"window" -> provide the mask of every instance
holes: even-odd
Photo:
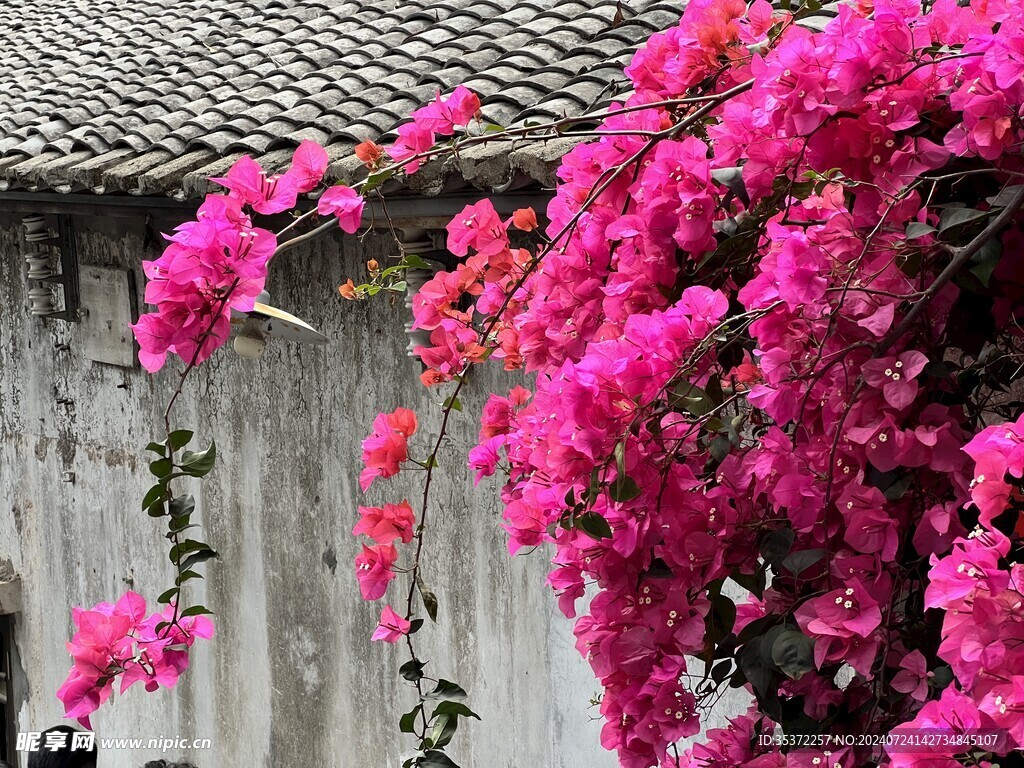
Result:
[[[12,674],[13,618],[9,615],[0,615],[0,758],[16,766],[15,743],[15,719]]]

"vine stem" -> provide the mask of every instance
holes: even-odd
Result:
[[[375,171],[376,174],[394,173],[412,164],[434,159],[447,154],[457,154],[461,149],[479,144],[521,138],[544,140],[567,137],[573,137],[558,129],[564,126],[593,121],[649,109],[678,107],[693,104],[704,105],[672,128],[665,131],[654,132],[639,129],[635,131],[622,130],[607,132],[585,132],[581,136],[610,135],[640,135],[655,140],[676,134],[732,97],[750,89],[755,81],[751,79],[723,93],[658,101],[625,107],[609,111],[596,111],[573,117],[567,117],[538,125],[504,129],[487,134],[464,137],[447,146],[429,149]],[[331,230],[338,225],[338,220],[333,218],[315,229],[279,244],[272,255],[271,260],[280,254]],[[297,217],[278,233],[279,237],[318,213],[315,208]],[[361,189],[366,185],[367,179],[352,184],[352,189]],[[539,138],[533,135],[545,131]]]
[[[1007,225],[1024,204],[1024,185],[1022,185],[997,217],[967,245],[952,250],[953,259],[923,293],[920,300],[915,303],[899,323],[878,343],[876,356],[885,353],[909,328],[943,287],[958,274],[961,270],[981,249],[987,243]]]

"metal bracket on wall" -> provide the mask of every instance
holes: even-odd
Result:
[[[61,268],[59,273],[40,280],[42,282],[61,285],[63,295],[63,310],[49,313],[42,317],[63,320],[67,322],[77,322],[81,321],[80,307],[79,267],[77,249],[72,218],[65,214],[57,214],[58,235],[45,242],[58,248]]]

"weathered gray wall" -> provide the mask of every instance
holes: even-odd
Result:
[[[327,238],[282,258],[272,269],[273,303],[306,319],[331,337],[322,348],[273,342],[262,359],[249,362],[224,349],[192,379],[176,412],[176,425],[216,439],[222,462],[210,478],[194,485],[208,539],[222,554],[192,595],[218,613],[216,639],[201,646],[177,691],[149,695],[136,688],[94,716],[100,736],[211,738],[213,749],[187,755],[202,768],[330,766],[396,767],[408,742],[398,737],[395,718],[411,704],[396,675],[402,652],[368,640],[381,606],[360,601],[351,567],[359,545],[349,533],[357,517],[360,444],[376,411],[404,404],[422,414],[426,435],[438,429],[438,408],[418,381],[419,366],[404,355],[404,307],[381,300],[353,305],[336,299],[335,285],[372,255],[382,259],[381,245]],[[18,726],[35,731],[62,720],[55,692],[68,669],[69,606],[112,599],[130,587],[152,600],[172,582],[159,527],[138,509],[150,479],[141,448],[160,430],[161,414],[173,383],[173,366],[156,377],[84,360],[76,327],[29,318],[15,216],[0,214],[0,560],[9,558],[24,581],[24,612],[17,616],[17,640],[29,690]],[[483,721],[469,726],[453,752],[467,768],[601,768],[615,763],[598,745],[597,711],[587,705],[598,686],[572,646],[571,626],[557,613],[545,585],[546,555],[508,558],[493,485],[474,492],[464,462],[483,392],[511,384],[496,368],[472,385],[442,464],[428,535],[425,577],[440,597],[439,625],[420,634],[432,671],[465,684]],[[143,219],[79,219],[79,245],[82,263],[136,268],[147,252]],[[369,502],[414,498],[416,476],[375,487]],[[135,768],[158,754],[125,751],[101,756],[100,768]],[[64,471],[75,472],[75,484],[60,482]]]

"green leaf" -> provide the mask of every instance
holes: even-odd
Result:
[[[679,409],[697,417],[704,416],[713,409],[715,405],[706,391],[684,380],[672,390],[670,401],[671,407]]]
[[[192,606],[184,610],[180,615],[182,618],[187,617],[205,615],[212,615],[213,612],[201,605],[195,605],[197,606]]]
[[[395,282],[388,286],[388,290],[396,292],[405,292],[407,289],[407,281],[401,280]]]
[[[825,552],[823,548],[813,549],[800,551],[789,554],[782,562],[782,567],[795,576],[799,576],[803,572],[823,559]]]
[[[216,461],[216,449],[215,442],[211,441],[210,447],[204,451],[198,452],[184,451],[179,467],[187,474],[194,477],[203,477],[211,471]]]
[[[187,539],[173,546],[170,551],[169,556],[172,562],[175,562],[178,558],[191,552],[206,551],[212,551],[208,544],[195,540]]]
[[[423,704],[417,704],[412,710],[402,716],[399,722],[400,732],[412,734],[416,732],[416,721],[420,714],[423,708]]]
[[[445,410],[453,410],[461,412],[462,410],[462,405],[458,398],[451,396],[447,397],[442,405]]]
[[[709,454],[713,460],[720,463],[725,460],[732,448],[732,442],[728,435],[719,435],[712,440],[709,446]]]
[[[182,562],[180,570],[186,571],[192,568],[196,565],[207,561],[211,559],[219,557],[218,553],[211,549],[197,552],[190,555]]]
[[[1002,243],[997,239],[991,239],[984,243],[977,253],[970,260],[969,271],[976,276],[984,287],[988,287],[993,273],[999,264],[1002,254]]]
[[[929,225],[916,221],[908,223],[906,230],[906,236],[907,240],[914,240],[936,232],[935,228]]]
[[[433,700],[440,699],[454,701],[460,701],[467,698],[467,693],[458,685],[452,682],[442,679],[440,679],[433,691],[426,694],[423,698]]]
[[[742,167],[731,167],[712,170],[711,176],[714,181],[724,186],[729,190],[746,205],[749,205],[749,196],[743,178],[742,171]]]
[[[431,271],[432,267],[429,263],[419,256],[415,254],[407,254],[400,266],[409,269],[427,269]]]
[[[805,674],[814,669],[813,650],[813,642],[799,630],[784,630],[778,634],[771,646],[771,656],[773,661],[783,673],[793,680],[798,680]]]
[[[636,498],[641,495],[641,490],[635,481],[627,476],[619,475],[612,483],[609,487],[609,495],[612,500],[620,503],[629,501]]]
[[[762,537],[759,549],[762,557],[770,564],[777,567],[789,554],[795,539],[795,532],[789,527],[770,531]]]
[[[454,701],[441,701],[435,708],[432,716],[437,716],[443,714],[451,714],[466,717],[472,717],[480,720],[479,716],[463,703]]]
[[[766,571],[766,567],[762,564],[754,574],[742,573],[739,569],[734,569],[730,576],[735,582],[746,589],[760,599],[763,599],[763,594],[767,584]]]
[[[167,604],[173,601],[180,593],[180,589],[176,587],[164,591],[157,599],[158,603],[163,604]]]
[[[186,570],[181,572],[180,572],[175,580],[175,584],[179,586],[192,579],[203,579],[202,575],[195,571]]]
[[[177,430],[170,433],[168,441],[173,451],[174,450],[178,450],[188,444],[191,440],[194,434],[192,431],[186,430]]]
[[[402,678],[410,682],[415,682],[423,678],[423,669],[426,663],[418,660],[410,660],[402,665],[399,669],[399,673]]]
[[[380,186],[394,175],[396,169],[389,169],[382,171],[369,174],[361,188],[360,192],[364,194]]]
[[[743,646],[739,654],[738,662],[739,667],[747,681],[753,686],[755,693],[760,697],[767,696],[772,681],[773,669],[766,659],[766,655],[763,651],[765,637],[754,637]]]
[[[453,714],[441,714],[435,721],[432,728],[430,738],[432,746],[437,748],[441,748],[449,744],[457,731],[458,723],[458,716]]]
[[[436,623],[438,607],[438,600],[436,594],[425,585],[421,578],[417,575],[416,584],[419,592],[425,609],[431,621]]]
[[[172,517],[179,518],[184,516],[191,515],[195,508],[195,501],[193,495],[185,495],[187,496],[176,497],[172,499],[169,505],[169,510]]]
[[[155,518],[164,516],[166,511],[164,503],[161,499],[151,504],[147,509],[147,514],[151,517]]]
[[[152,474],[159,478],[163,478],[170,474],[173,470],[174,466],[173,462],[168,457],[163,459],[158,459],[150,464],[150,470]]]
[[[1020,191],[1022,185],[1012,185],[1004,188],[996,195],[986,199],[989,204],[993,207],[1006,207]]]
[[[156,502],[164,498],[166,494],[165,486],[161,483],[157,483],[148,490],[142,502],[142,509],[146,510]]]
[[[592,538],[598,540],[608,538],[612,538],[613,534],[611,527],[605,518],[597,512],[592,511],[588,511],[576,518],[575,523],[575,527]]]
[[[721,684],[729,677],[733,670],[733,663],[732,659],[725,659],[716,663],[711,669],[710,676],[716,683]]]
[[[146,451],[151,451],[162,457],[166,457],[166,441],[152,441],[146,447]]]
[[[455,763],[443,752],[436,750],[429,749],[425,751],[423,756],[417,760],[417,765],[421,768],[459,768],[459,766]]]
[[[980,219],[989,216],[989,212],[968,208],[946,208],[940,216],[939,234],[949,237],[967,228],[967,225]]]
[[[616,463],[617,476],[621,477],[626,476],[626,458],[625,454],[626,450],[626,446],[625,441],[617,443],[614,450],[614,459]]]
[[[410,629],[408,634],[415,634],[423,626],[424,620],[421,618],[415,618],[410,621]]]

